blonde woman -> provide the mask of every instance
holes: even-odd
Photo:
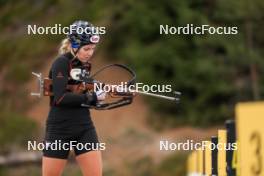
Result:
[[[81,106],[81,104],[87,104],[94,105],[99,101],[105,99],[105,93],[91,92],[93,93],[85,92],[78,94],[68,91],[66,87],[70,84],[73,85],[81,83],[78,80],[72,79],[71,74],[72,69],[80,69],[90,73],[91,65],[90,59],[94,52],[96,45],[99,41],[99,36],[93,33],[91,23],[84,21],[77,21],[72,24],[72,32],[68,35],[67,39],[63,40],[59,55],[52,65],[50,71],[49,76],[52,80],[52,86],[53,96],[50,97],[50,109],[46,123],[46,132],[45,139],[46,147],[43,151],[42,168],[42,176],[57,176],[61,175],[66,164],[69,153],[72,147],[75,154],[77,162],[81,169],[84,176],[102,176],[102,163],[100,150],[95,149],[99,142],[97,136],[96,130],[91,119],[89,109]],[[56,145],[53,143],[57,143],[57,148],[51,147]],[[75,147],[78,145],[76,144],[84,146]]]

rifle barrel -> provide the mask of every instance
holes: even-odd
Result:
[[[179,101],[179,98],[175,97],[173,97],[162,95],[152,93],[148,92],[140,91],[134,91],[140,94],[146,95],[154,97],[156,97],[169,100],[174,101]],[[179,91],[178,93],[177,91],[176,94],[180,95]]]

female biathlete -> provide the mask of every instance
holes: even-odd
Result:
[[[65,165],[69,154],[72,148],[75,154],[76,160],[81,169],[84,176],[102,176],[102,162],[100,149],[94,149],[99,143],[96,131],[90,116],[90,112],[88,108],[82,107],[81,104],[95,105],[99,101],[104,100],[106,95],[105,92],[84,92],[80,94],[71,92],[67,89],[67,85],[75,85],[80,83],[79,81],[72,78],[71,75],[71,71],[76,68],[90,72],[91,66],[90,60],[94,52],[96,45],[99,41],[99,36],[93,33],[93,26],[89,22],[83,21],[77,21],[72,24],[72,31],[68,35],[66,39],[64,39],[60,48],[60,54],[56,60],[52,64],[49,74],[49,78],[52,79],[52,88],[53,94],[50,98],[50,109],[46,123],[45,144],[45,149],[43,150],[42,167],[42,176],[58,176],[62,174]],[[53,143],[57,143],[57,147],[52,147]]]

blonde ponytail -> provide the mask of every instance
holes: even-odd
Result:
[[[71,44],[68,38],[66,38],[62,40],[61,45],[59,49],[59,55],[66,54],[64,53],[71,52]]]

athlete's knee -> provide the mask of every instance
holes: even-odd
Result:
[[[42,176],[61,176],[62,174],[62,170],[56,170],[44,169],[42,173]]]
[[[67,161],[65,160],[53,158],[43,157],[42,162],[42,176],[61,176],[65,165]]]

